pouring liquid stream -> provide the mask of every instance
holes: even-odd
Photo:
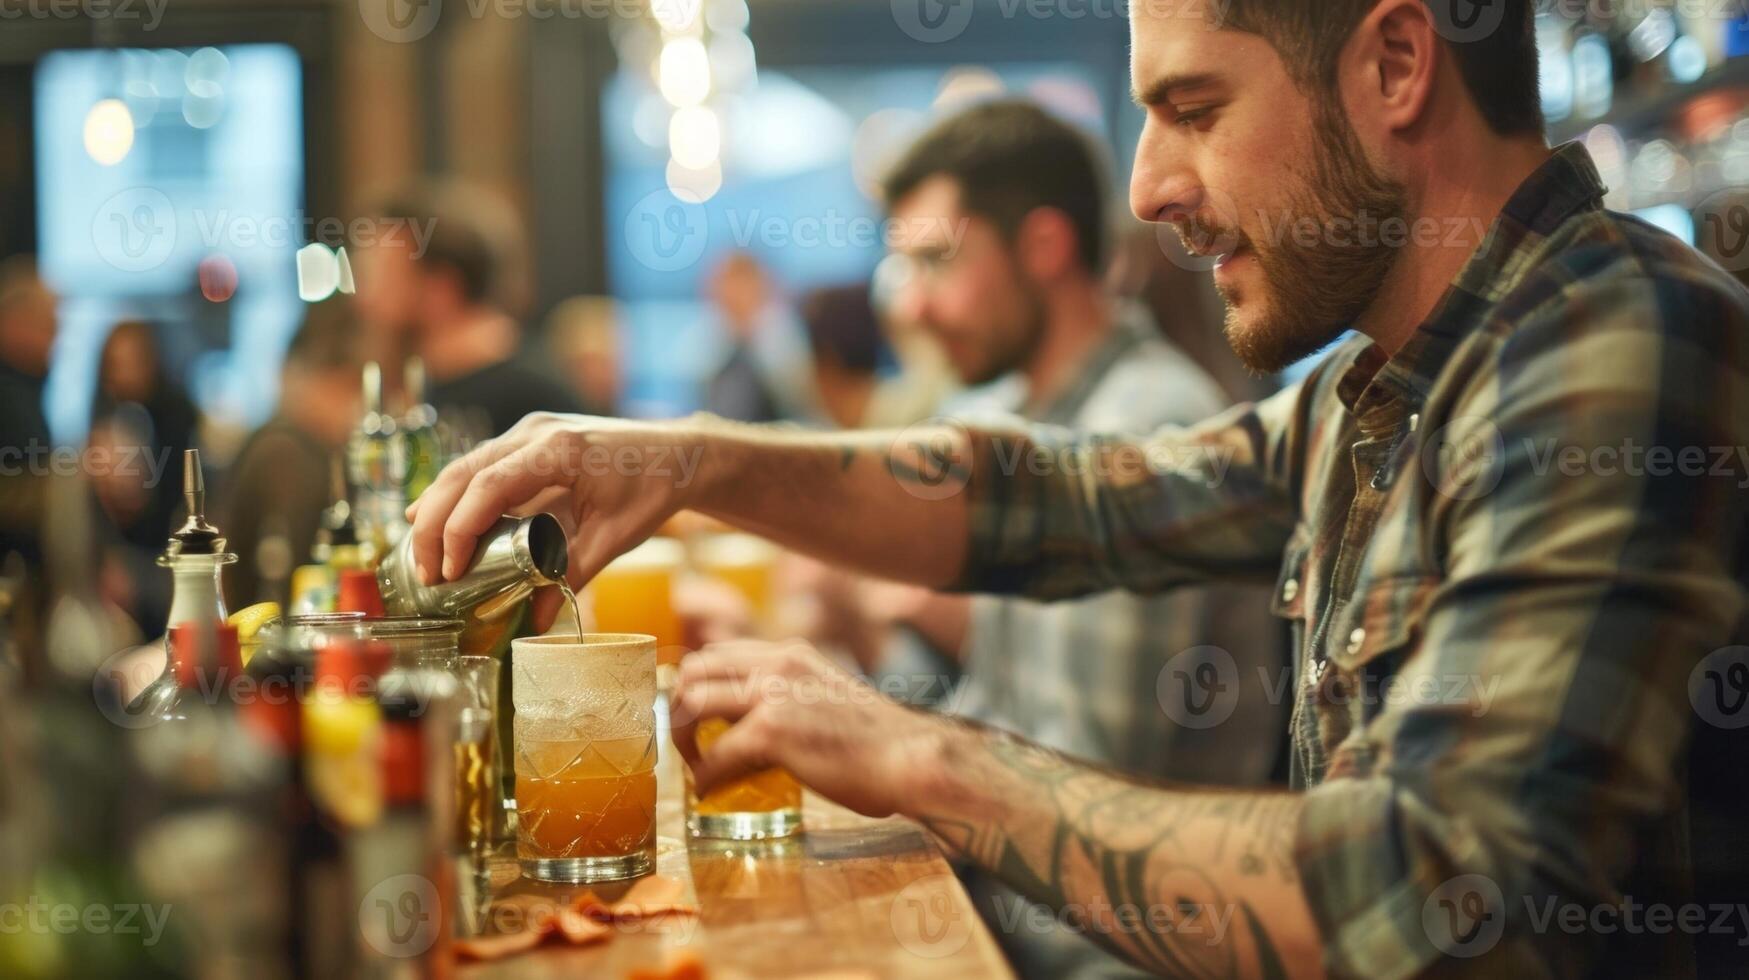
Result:
[[[576,634],[580,639],[585,633],[580,607],[577,596],[568,582],[559,582],[558,587],[568,603],[571,611],[576,628]]]

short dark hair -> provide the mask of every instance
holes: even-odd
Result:
[[[503,306],[512,303],[512,279],[516,263],[515,220],[500,203],[460,184],[432,181],[406,187],[382,201],[374,210],[374,217],[383,221],[405,221],[429,231],[430,238],[416,260],[429,267],[442,267],[455,274],[465,298],[472,303],[490,303]]]
[[[908,149],[883,180],[883,197],[889,209],[932,177],[948,176],[959,185],[963,209],[992,221],[1005,237],[1012,239],[1024,218],[1038,207],[1051,207],[1067,215],[1077,233],[1080,261],[1090,273],[1100,271],[1106,249],[1106,183],[1102,161],[1089,138],[1030,101],[1006,99],[982,103],[940,121]]]
[[[357,351],[358,326],[352,314],[350,305],[339,296],[307,307],[305,321],[290,341],[285,358],[286,365],[312,371],[354,371],[362,366],[363,359]]]
[[[1540,98],[1538,52],[1536,44],[1533,0],[1498,0],[1501,22],[1471,39],[1463,21],[1456,18],[1453,5],[1477,0],[1425,0],[1477,107],[1492,129],[1500,135],[1541,134],[1545,127]],[[1261,36],[1276,49],[1297,81],[1321,99],[1334,92],[1339,55],[1361,20],[1378,4],[1379,0],[1228,0],[1223,26]]]
[[[806,297],[801,306],[801,314],[815,359],[859,375],[876,375],[887,355],[886,339],[872,304],[869,286],[865,283],[817,290]]]

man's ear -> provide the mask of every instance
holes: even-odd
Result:
[[[1054,207],[1037,207],[1023,218],[1015,236],[1015,253],[1022,269],[1034,280],[1049,281],[1064,275],[1078,260],[1077,231],[1066,213]]]
[[[1396,132],[1415,127],[1426,114],[1445,51],[1433,15],[1425,0],[1383,0],[1366,16],[1356,30],[1345,55],[1342,75],[1353,120],[1370,120],[1383,133]]]

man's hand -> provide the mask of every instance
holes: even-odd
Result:
[[[691,509],[806,554],[885,577],[937,586],[957,582],[963,570],[969,531],[965,492],[942,495],[939,485],[915,481],[921,442],[953,449],[955,473],[969,470],[969,437],[957,428],[929,432],[820,434],[730,423],[704,414],[676,422],[652,423],[537,413],[448,466],[409,511],[416,571],[426,583],[458,578],[471,562],[478,536],[502,516],[549,512],[562,521],[570,538],[569,581],[579,589],[613,558],[646,539],[679,510]],[[536,605],[536,626],[551,621],[557,597],[547,594]]]
[[[671,713],[676,744],[691,766],[700,793],[764,769],[782,766],[819,794],[860,813],[881,818],[900,811],[911,790],[909,776],[947,728],[941,720],[895,703],[834,665],[807,644],[746,642],[712,646],[683,660]],[[701,756],[693,736],[697,721],[718,716],[736,723]]]
[[[684,507],[702,450],[685,424],[662,425],[543,413],[529,416],[504,435],[484,443],[446,468],[408,512],[418,575],[427,583],[458,578],[467,567],[479,536],[504,514],[553,513],[565,526],[570,544],[568,579],[579,589],[613,558],[650,536],[666,519]]]

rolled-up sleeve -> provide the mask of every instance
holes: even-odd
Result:
[[[1303,452],[1305,395],[1296,385],[1259,404],[1239,406],[1195,427],[1167,427],[1148,437],[1086,436],[1055,428],[1003,429],[970,427],[972,462],[968,486],[971,534],[967,567],[956,589],[1049,599],[1074,597],[1117,588],[1143,593],[1215,579],[1264,580],[1275,575],[1296,514],[1297,462]]]
[[[1426,546],[1443,566],[1417,637],[1394,672],[1395,691],[1424,693],[1388,699],[1335,750],[1327,782],[1307,794],[1296,852],[1304,889],[1324,935],[1332,974],[1389,978],[1456,966],[1473,975],[1584,975],[1610,952],[1610,930],[1591,927],[1593,909],[1621,908],[1664,850],[1681,871],[1682,758],[1698,718],[1689,696],[1690,677],[1708,656],[1728,645],[1745,611],[1735,554],[1744,538],[1744,468],[1734,452],[1722,468],[1723,448],[1749,445],[1745,326],[1733,296],[1633,279],[1567,296],[1556,315],[1526,321],[1488,353],[1497,362],[1436,417],[1486,420],[1488,449],[1438,460],[1428,493]],[[1586,915],[1582,929],[1562,925],[1574,905]]]

